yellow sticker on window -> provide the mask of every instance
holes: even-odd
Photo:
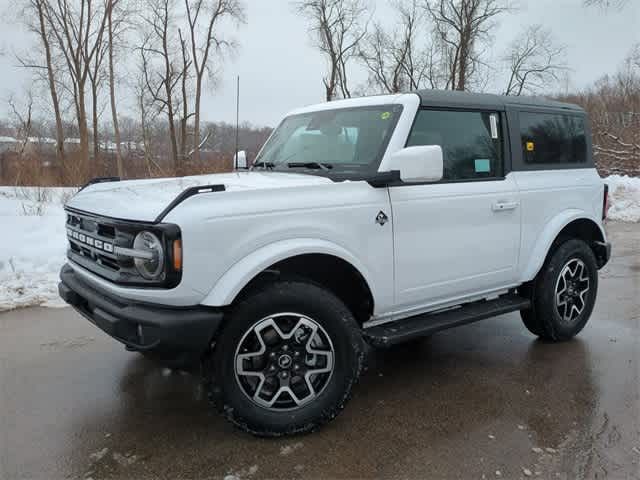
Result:
[[[535,151],[535,146],[534,142],[526,142],[526,149],[528,152],[532,152]]]
[[[391,116],[391,112],[383,112],[381,115],[381,119],[384,120],[388,120]]]

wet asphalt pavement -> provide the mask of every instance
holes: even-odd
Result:
[[[197,377],[164,369],[136,354],[128,352],[70,309],[29,309],[0,314],[0,479],[111,478],[243,478],[528,478],[640,478],[640,225],[613,223],[607,227],[614,246],[614,259],[601,273],[600,293],[592,321],[578,338],[562,345],[540,342],[526,331],[516,313],[438,334],[420,342],[371,354],[369,368],[346,409],[334,422],[315,434],[274,440],[257,439],[236,430],[209,408]]]

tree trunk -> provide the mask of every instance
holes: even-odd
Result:
[[[458,82],[455,90],[463,91],[466,89],[467,71],[469,64],[469,57],[471,54],[471,33],[466,30],[461,34],[459,50],[460,50],[458,61]]]
[[[110,99],[112,118],[116,148],[116,158],[117,174],[120,178],[124,178],[125,174],[121,148],[121,139],[118,120],[117,111],[115,92],[115,83],[113,41],[113,27],[112,22],[113,0],[109,0],[108,9],[108,38],[109,43],[108,47],[109,63],[109,79]]]
[[[182,58],[181,95],[182,93],[182,113],[180,121],[180,156],[183,162],[186,162],[187,152],[187,130],[189,113],[187,85],[189,64],[186,49],[185,42],[182,36],[181,30],[179,28],[179,37],[181,46]]]
[[[183,163],[186,159],[187,153],[187,133],[188,111],[186,86],[184,82],[182,87],[183,101],[183,108],[182,115],[180,121],[180,145],[179,154]]]
[[[202,79],[202,73],[204,70],[198,74],[196,81],[195,103],[194,116],[194,147],[193,160],[194,164],[199,165],[200,159],[200,137],[201,139],[200,130],[201,99]]]
[[[170,104],[167,109],[168,111],[168,118],[171,141],[172,152],[173,162],[174,160],[175,174],[177,176],[184,176],[182,161],[179,155],[177,142],[176,137],[176,132],[173,108]]]
[[[93,166],[92,176],[102,176],[102,171],[100,157],[100,142],[99,137],[98,114],[98,92],[97,77],[93,83],[92,81],[92,120],[93,152],[93,157],[92,168]]]
[[[150,155],[151,157],[149,136],[147,123],[146,112],[146,108],[144,104],[144,93],[141,92],[139,99],[140,116],[141,124],[142,135],[144,150],[144,154],[145,166],[146,166],[148,175],[152,176],[151,162]]]
[[[180,141],[179,154],[182,159],[185,159],[187,154],[187,118],[183,111],[183,115],[180,121]]]
[[[164,65],[165,71],[163,80],[165,88],[167,117],[169,125],[172,159],[174,167],[174,174],[182,177],[183,173],[182,163],[179,154],[178,147],[175,124],[175,115],[173,101],[173,80],[174,76],[172,72],[172,68],[169,50],[168,28],[169,14],[167,8],[168,3],[164,1],[165,15],[162,34],[162,52],[164,60]]]
[[[83,168],[85,175],[85,180],[91,179],[92,171],[89,159],[89,135],[87,118],[85,100],[85,94],[84,85],[81,83],[78,87],[78,100],[77,104],[79,133],[80,137],[80,160],[83,164]]]
[[[168,100],[167,103],[167,116],[169,127],[171,147],[172,159],[176,176],[182,176],[183,174],[182,162],[179,155],[175,124],[175,116],[172,98],[172,89],[170,85],[170,79],[165,82],[166,95]],[[170,70],[170,66],[167,62],[166,71],[166,78],[171,79]]]
[[[65,168],[64,133],[63,125],[61,115],[59,100],[56,86],[50,45],[46,29],[42,1],[37,0],[37,6],[40,28],[40,34],[45,53],[48,81],[50,93],[54,111],[56,126],[56,158],[60,167]]]
[[[179,155],[183,162],[186,160],[187,152],[187,133],[188,115],[187,94],[186,83],[187,82],[183,81],[182,88],[183,102],[183,106],[182,115],[180,121],[180,148]]]

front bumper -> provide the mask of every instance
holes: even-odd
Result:
[[[81,279],[69,265],[64,265],[60,274],[59,293],[62,299],[69,304],[96,326],[131,350],[158,353],[177,358],[199,359],[209,347],[221,324],[223,317],[222,310],[199,306],[189,307],[165,307],[140,303],[118,297]]]
[[[611,243],[607,242],[595,242],[593,246],[594,252],[596,257],[598,268],[604,267],[609,261],[611,257],[612,247]]]

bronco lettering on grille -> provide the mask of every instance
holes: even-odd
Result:
[[[95,248],[103,250],[106,252],[113,253],[114,249],[114,244],[101,241],[87,236],[83,234],[80,234],[70,229],[67,230],[68,238],[86,244]]]

